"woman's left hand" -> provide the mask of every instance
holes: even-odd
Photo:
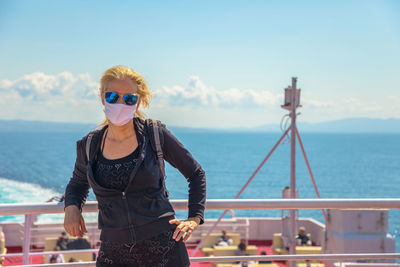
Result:
[[[196,217],[192,217],[194,218],[189,218],[186,220],[173,219],[168,222],[171,224],[175,223],[177,226],[174,233],[172,238],[176,240],[177,241],[179,241],[182,236],[186,233],[185,238],[184,236],[183,242],[186,242],[187,240],[193,232],[198,227],[200,219]]]

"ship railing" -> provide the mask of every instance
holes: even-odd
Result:
[[[31,228],[31,244],[37,247],[43,247],[45,244],[45,239],[50,236],[58,236],[63,228],[63,218],[59,217],[56,222],[40,222],[36,221]],[[243,239],[248,240],[250,236],[250,219],[247,217],[242,217],[240,218],[224,218],[224,220],[218,223],[217,227],[213,230],[217,231],[226,230],[227,232],[240,234]],[[92,247],[97,247],[99,243],[100,232],[98,228],[97,215],[95,216],[84,216],[86,228],[88,232],[85,235]],[[213,218],[205,222],[198,230],[193,232],[190,238],[186,243],[189,248],[199,243],[204,236],[203,234],[207,233],[213,226]],[[24,226],[23,219],[20,219],[20,223],[17,222],[13,223],[11,222],[6,224],[15,225],[7,228],[7,232],[11,235],[14,235],[14,239],[18,239],[22,245],[24,234]],[[30,249],[33,250],[38,251],[41,249]],[[90,214],[87,213],[83,215]]]
[[[308,209],[400,209],[400,199],[396,198],[375,198],[361,199],[353,198],[349,199],[337,198],[322,199],[317,199],[208,199],[206,202],[206,210],[247,209],[285,209],[289,210]],[[30,256],[35,255],[78,253],[96,252],[99,249],[59,251],[30,252],[30,228],[32,224],[32,217],[41,214],[45,214],[64,213],[64,202],[57,203],[34,203],[0,204],[0,216],[5,215],[25,215],[23,253],[13,253],[0,255],[6,257],[22,256],[24,266],[38,266],[36,265],[28,265],[30,261]],[[345,260],[374,259],[400,259],[400,253],[366,253],[350,254],[320,254],[298,255],[277,255],[255,256],[226,256],[204,257],[190,257],[190,262],[217,262],[248,261],[258,261],[262,260],[279,261],[318,260],[334,260],[341,261]],[[80,263],[45,264],[39,266],[95,266],[95,261],[90,262]],[[175,210],[187,210],[188,200],[170,200]],[[83,207],[83,212],[98,212],[97,201],[87,201]]]

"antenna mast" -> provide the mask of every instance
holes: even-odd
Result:
[[[289,116],[291,117],[291,124],[290,128],[291,136],[291,144],[290,167],[290,198],[296,198],[296,186],[295,167],[296,159],[295,155],[296,141],[296,108],[302,106],[299,103],[300,93],[300,89],[296,89],[297,83],[297,78],[292,76],[292,85],[285,89],[285,104],[280,107],[285,109],[290,110]],[[289,227],[289,251],[291,255],[296,254],[296,244],[295,240],[296,230],[296,213],[299,210],[290,210]],[[296,267],[296,261],[290,261],[290,267]]]

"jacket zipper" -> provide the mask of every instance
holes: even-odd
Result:
[[[142,151],[134,169],[131,173],[129,179],[128,184],[124,191],[122,193],[122,199],[125,204],[128,219],[129,229],[131,235],[132,243],[133,243],[130,249],[130,253],[136,243],[136,236],[134,228],[132,219],[130,214],[129,207],[126,195],[126,191],[132,182],[132,181],[136,174],[140,165],[144,159],[146,146],[146,140],[144,140],[144,142],[142,146]]]
[[[126,191],[131,183],[132,183],[134,177],[137,172],[140,165],[144,159],[145,155],[146,143],[146,137],[141,140],[144,141],[142,146],[141,149],[142,154],[141,152],[139,159],[136,164],[135,168],[132,171],[129,178],[128,185],[122,193],[122,199],[125,204],[126,211],[128,219],[128,225],[131,236],[132,245],[130,249],[130,252],[136,243],[136,236],[134,228],[132,219],[130,214],[129,207],[126,195]],[[99,187],[103,190],[108,191],[117,191],[118,193],[118,190],[109,190],[98,185],[94,178],[93,179],[93,174],[91,166],[91,163],[88,163],[89,171],[88,175],[90,180]]]
[[[136,235],[133,227],[133,223],[131,218],[128,204],[126,196],[126,192],[124,190],[122,193],[122,199],[125,204],[127,216],[128,218],[129,230],[131,235],[132,241],[135,244],[132,244],[131,249],[133,248],[133,247],[136,243]]]

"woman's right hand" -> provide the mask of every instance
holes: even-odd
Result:
[[[69,235],[74,236],[83,237],[83,234],[87,232],[83,216],[76,205],[70,205],[65,208],[64,226],[65,230]]]

